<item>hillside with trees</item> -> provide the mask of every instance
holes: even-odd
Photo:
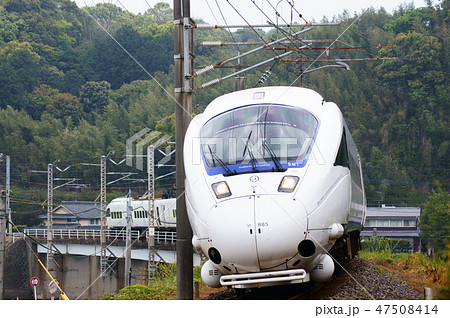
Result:
[[[74,165],[69,174],[87,186],[81,189],[62,189],[55,192],[55,201],[63,199],[95,200],[99,193],[99,172],[97,168],[89,169],[79,163],[99,163],[101,156],[114,149],[116,157],[125,155],[125,141],[145,127],[174,135],[174,101],[170,95],[173,91],[173,31],[172,12],[168,4],[160,3],[146,13],[136,15],[114,5],[106,3],[87,8],[78,8],[74,2],[67,0],[0,0],[0,152],[11,157],[14,220],[16,224],[36,225],[36,218],[46,197],[46,175],[32,172],[46,170],[47,164],[59,159],[61,164]],[[340,106],[361,153],[368,204],[418,205],[425,202],[436,180],[448,188],[449,183],[450,133],[449,129],[450,89],[449,81],[450,45],[450,0],[442,0],[417,9],[411,5],[401,6],[392,13],[371,9],[353,17],[347,12],[322,22],[340,22],[342,27],[318,27],[304,35],[309,39],[340,39],[336,45],[350,47],[372,47],[362,51],[329,52],[337,58],[397,57],[395,60],[349,62],[350,71],[335,69],[321,70],[298,76],[309,66],[308,62],[275,63],[246,74],[245,87],[255,87],[266,70],[270,68],[272,74],[262,85],[301,85],[318,91],[326,99]],[[270,40],[281,37],[282,30],[274,29],[269,31],[240,29],[232,32],[232,36],[225,30],[197,30],[195,40],[250,41]],[[236,56],[238,49],[234,46],[216,48],[196,47],[196,64],[198,68]],[[234,89],[234,81],[230,80],[194,94],[195,113],[200,113],[212,99]],[[124,194],[130,187],[134,194],[143,194],[146,186],[129,181],[117,184],[108,195],[108,199]],[[242,59],[243,65],[251,65],[273,56],[273,52],[266,50]],[[174,180],[165,178],[158,185],[159,192],[170,191]],[[0,173],[0,183],[4,185],[5,175],[3,162]],[[207,74],[202,83],[221,75]],[[140,174],[145,178],[145,172],[133,171]],[[239,47],[243,52],[250,47]],[[220,69],[219,74],[230,70]]]

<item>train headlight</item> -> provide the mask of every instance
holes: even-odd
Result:
[[[278,192],[282,192],[289,193],[293,192],[299,180],[299,177],[295,176],[284,176],[278,188]]]
[[[212,188],[215,194],[218,199],[224,198],[232,195],[229,188],[226,182],[224,181],[222,181],[217,183],[212,184]]]

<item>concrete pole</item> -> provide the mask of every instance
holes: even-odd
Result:
[[[177,200],[176,204],[177,228],[177,299],[193,299],[193,250],[191,241],[192,237],[192,231],[187,216],[185,196],[185,173],[183,159],[183,148],[185,133],[191,118],[192,102],[192,92],[185,87],[186,82],[185,71],[186,63],[191,63],[191,57],[184,54],[185,48],[184,25],[183,18],[190,18],[190,0],[174,0],[174,55],[175,77],[175,97],[176,103],[175,107],[176,125],[176,190]]]
[[[6,228],[6,211],[4,199],[6,195],[5,191],[1,189],[0,194],[0,300],[4,300],[4,272],[5,260]]]
[[[8,218],[8,227],[9,241],[11,244],[13,240],[12,225],[12,217],[10,205],[10,197],[11,193],[10,184],[10,157],[6,155],[6,211]]]

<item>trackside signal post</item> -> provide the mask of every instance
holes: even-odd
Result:
[[[176,127],[176,189],[177,201],[176,205],[177,233],[177,299],[193,299],[193,261],[192,232],[187,215],[185,196],[185,174],[183,160],[183,148],[185,133],[191,118],[192,109],[193,73],[193,22],[190,18],[190,0],[174,0],[174,55],[175,77],[175,105]]]

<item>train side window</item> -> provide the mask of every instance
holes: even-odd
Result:
[[[146,218],[146,211],[144,210],[135,210],[134,213],[134,217],[137,219],[142,219]]]
[[[347,145],[346,138],[345,129],[344,127],[342,136],[341,141],[334,165],[335,166],[341,166],[349,168],[349,162]]]
[[[120,212],[111,212],[110,215],[112,219],[118,219],[122,218],[122,213]]]

